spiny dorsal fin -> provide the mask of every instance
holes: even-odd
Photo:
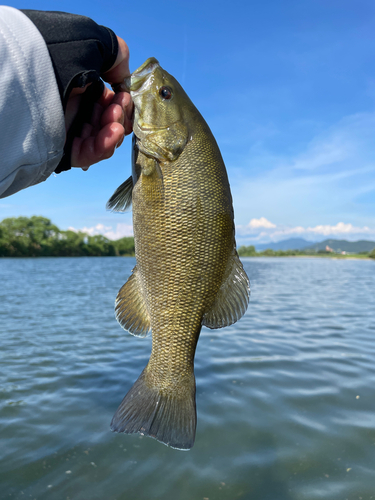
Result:
[[[138,277],[137,269],[136,266],[133,270],[131,275],[118,293],[115,303],[115,309],[116,319],[125,330],[136,336],[145,337],[151,328],[150,319],[140,281]]]
[[[207,327],[213,329],[225,327],[235,323],[241,318],[246,311],[248,306],[250,294],[250,283],[245,271],[239,258],[236,250],[234,249],[233,253],[228,262],[222,284],[217,294],[214,302],[210,309],[204,314],[202,324]]]
[[[107,210],[111,210],[117,212],[123,212],[127,210],[131,206],[132,200],[133,180],[131,175],[126,181],[119,186],[111,197],[108,201],[106,205]]]

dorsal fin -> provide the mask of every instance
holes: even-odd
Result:
[[[115,312],[117,320],[123,328],[127,330],[132,334],[136,336],[145,337],[151,328],[150,319],[145,299],[140,280],[138,279],[137,266],[133,270],[131,275],[118,293],[115,303]]]
[[[250,283],[236,250],[234,249],[232,255],[229,259],[221,286],[210,309],[204,314],[202,324],[207,327],[213,329],[225,327],[235,323],[241,318],[246,311],[248,306],[250,295]]]
[[[131,175],[126,181],[119,186],[111,197],[108,201],[106,205],[107,210],[111,210],[117,212],[123,212],[127,210],[131,206],[132,200],[133,180]]]

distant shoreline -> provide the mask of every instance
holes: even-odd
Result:
[[[319,250],[305,249],[299,250],[295,249],[283,250],[274,250],[270,248],[260,251],[256,251],[255,246],[252,245],[248,246],[240,246],[238,249],[238,253],[240,257],[301,257],[326,258],[340,260],[346,259],[355,260],[367,260],[375,259],[375,248],[371,251],[356,251],[352,252],[348,251],[335,251],[328,247],[324,250]]]
[[[269,258],[319,258],[335,260],[366,260],[375,261],[375,260],[367,255],[363,256],[349,255],[295,255],[266,255],[261,254],[257,255],[241,255],[240,258],[258,258],[262,257]]]
[[[50,219],[40,216],[7,218],[0,222],[0,258],[59,257],[84,257],[127,256],[134,257],[135,249],[134,237],[123,237],[117,240],[111,240],[100,234],[91,236],[83,232],[70,230],[63,231],[53,224]],[[257,252],[254,245],[246,246],[239,246],[238,253],[240,257],[319,257],[335,259],[364,260],[375,259],[375,248],[369,251],[364,251],[361,247],[345,249],[345,253],[338,253],[342,250],[332,248],[331,240],[327,240],[324,249],[307,248],[300,250],[293,249],[285,250],[274,250],[270,248]],[[289,241],[287,245],[293,245],[294,241]],[[363,242],[372,244],[372,242]]]
[[[366,256],[338,255],[271,255],[264,255],[260,254],[258,255],[241,255],[240,258],[298,258],[319,258],[335,260],[350,260],[375,261],[373,258]],[[34,259],[45,258],[82,258],[86,257],[93,258],[112,257],[121,258],[135,258],[135,254],[131,255],[56,255],[50,256],[46,255],[32,256],[0,256],[0,259],[4,259],[8,258],[15,259],[19,259],[30,258]]]

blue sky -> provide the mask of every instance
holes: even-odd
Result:
[[[151,56],[155,56],[164,68],[178,79],[209,124],[220,146],[227,168],[233,194],[238,244],[265,242],[300,236],[310,240],[322,240],[328,237],[351,239],[375,239],[375,2],[367,0],[324,0],[188,1],[157,2],[146,0],[142,2],[83,0],[79,1],[13,1],[6,4],[19,8],[59,10],[86,15],[111,28],[129,44],[131,58],[130,64],[132,72]],[[61,228],[84,228],[92,234],[99,232],[113,238],[131,234],[131,214],[113,214],[105,210],[105,203],[114,190],[130,173],[130,136],[111,159],[93,166],[86,173],[77,169],[49,178],[46,182],[0,201],[0,217],[42,215],[48,217]]]

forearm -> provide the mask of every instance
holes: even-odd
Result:
[[[2,62],[2,70],[0,74],[0,149],[1,153],[0,170],[0,197],[8,196],[20,190],[43,181],[53,172],[59,163],[63,154],[65,139],[65,126],[63,109],[54,71],[49,53],[44,39],[33,23],[22,13],[14,8],[0,6],[0,50]]]

